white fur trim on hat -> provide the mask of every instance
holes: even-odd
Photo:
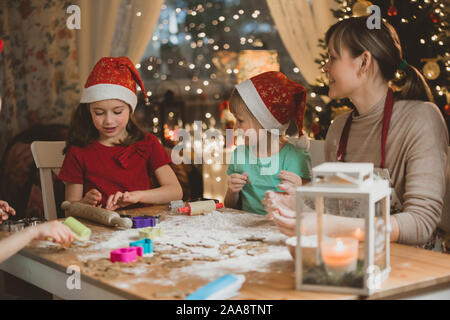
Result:
[[[123,86],[114,84],[97,84],[83,89],[81,100],[80,103],[90,103],[103,100],[112,99],[118,99],[123,101],[130,105],[133,111],[135,110],[137,103],[137,97],[135,93],[129,89]]]
[[[249,79],[242,82],[236,86],[236,88],[248,108],[262,126],[264,128],[268,130],[273,129],[278,129],[280,134],[284,133],[288,127],[289,123],[283,125],[274,117],[261,98],[252,81]]]
[[[287,142],[297,147],[298,148],[305,149],[307,152],[310,148],[310,139],[304,134],[300,137],[289,137],[287,138]]]

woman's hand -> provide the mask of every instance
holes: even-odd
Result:
[[[5,219],[6,221],[9,217],[9,215],[15,215],[16,212],[15,211],[13,208],[9,206],[9,204],[5,201],[0,200],[0,225]]]
[[[280,189],[287,192],[266,191],[264,199],[263,197],[262,203],[268,213],[272,212],[275,209],[282,207],[295,211],[296,209],[296,198],[295,191],[290,188],[284,188],[284,186],[280,185]]]
[[[279,227],[282,233],[290,236],[295,234],[296,215],[295,208],[295,194],[291,194],[282,192],[267,191],[265,197],[262,201],[264,208],[268,214],[265,216],[269,219],[273,220],[275,224]]]
[[[280,232],[288,236],[292,236],[296,235],[296,229],[295,231],[296,221],[296,212],[292,210],[282,207],[272,211],[272,219],[274,222],[279,228]]]
[[[92,189],[88,191],[80,202],[90,205],[95,206],[101,205],[102,195],[97,189]]]
[[[129,191],[127,191],[123,193],[119,191],[114,194],[110,195],[106,203],[105,209],[110,210],[115,210],[119,208],[124,207],[141,202],[141,196],[139,191],[127,192]]]
[[[296,234],[295,225],[296,227],[296,206],[295,189],[292,194],[292,190],[293,189],[287,188],[290,192],[278,192],[270,191],[266,192],[265,197],[262,202],[267,213],[268,213],[266,217],[274,221],[274,222],[279,228],[282,233],[289,236],[292,236]],[[305,210],[301,215],[301,230],[303,235],[311,235],[317,233],[316,223],[317,221],[315,212],[304,205]]]
[[[55,242],[67,245],[67,244],[71,244],[73,240],[73,236],[71,231],[69,227],[65,225],[58,221],[55,220],[50,222],[39,224],[35,226],[37,234],[35,238],[37,240],[46,240],[50,238]]]

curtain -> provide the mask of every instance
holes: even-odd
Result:
[[[78,35],[77,40],[80,80],[80,83],[83,88],[90,71],[98,60],[104,56],[128,56],[136,65],[143,54],[153,32],[153,28],[159,17],[160,11],[164,0],[78,0],[81,11],[81,28]]]
[[[112,41],[114,34],[115,25],[117,21],[118,12],[121,0],[78,0],[78,4],[81,12],[81,28],[76,31],[77,39],[78,61],[80,86],[83,87],[91,70],[95,64],[101,57],[110,55]]]
[[[8,142],[19,133],[37,124],[67,123],[70,117],[73,105],[78,101],[80,91],[78,79],[77,56],[74,30],[66,28],[66,8],[71,5],[71,1],[47,1],[45,7],[41,1],[23,0],[5,0],[0,2],[0,36],[4,41],[4,48],[0,55],[0,95],[2,99],[2,109],[0,113],[0,155],[2,155]]]
[[[319,67],[313,60],[320,58],[321,48],[318,47],[318,40],[324,37],[326,31],[336,20],[329,9],[337,9],[337,1],[333,0],[266,0],[271,14],[283,42],[292,59],[297,66],[308,83],[314,84],[316,80],[321,74]]]
[[[113,56],[127,56],[135,63],[139,63],[141,58],[144,53],[152,35],[155,24],[157,23],[164,0],[127,0],[123,2],[118,19],[119,23],[116,24],[111,54]]]

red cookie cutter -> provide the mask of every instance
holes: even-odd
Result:
[[[141,247],[131,247],[129,248],[123,248],[114,250],[110,252],[110,258],[111,262],[132,262],[137,260],[137,256],[142,256],[143,254],[143,248]]]

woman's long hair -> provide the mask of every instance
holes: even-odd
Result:
[[[98,138],[99,134],[93,123],[92,117],[89,108],[89,104],[85,103],[80,103],[73,113],[69,129],[65,147],[62,153],[66,154],[69,149],[72,145],[85,148]],[[138,125],[135,120],[130,107],[130,116],[126,128],[128,135],[124,141],[120,141],[119,145],[127,146],[141,140],[145,139],[145,133]]]
[[[395,90],[396,99],[434,101],[431,91],[422,74],[414,67],[408,64],[402,70],[398,70],[403,61],[402,48],[396,31],[388,22],[381,21],[381,29],[369,29],[367,26],[367,16],[362,17],[353,17],[339,21],[330,27],[326,33],[325,39],[328,46],[331,46],[340,55],[342,46],[348,49],[354,58],[360,56],[363,52],[368,51],[377,62],[383,78],[392,83]],[[398,71],[402,75],[399,79],[395,76]]]

